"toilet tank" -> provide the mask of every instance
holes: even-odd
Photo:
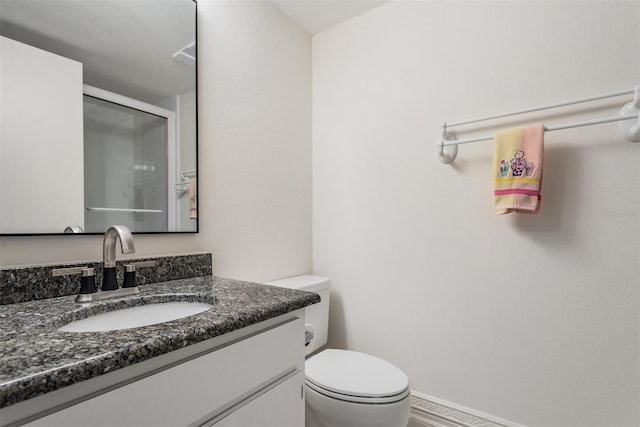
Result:
[[[313,333],[313,338],[305,348],[305,356],[314,352],[327,343],[329,308],[329,289],[331,284],[329,279],[324,277],[308,275],[304,275],[268,282],[265,284],[282,287],[312,292],[319,294],[321,298],[321,302],[305,307],[305,330]]]

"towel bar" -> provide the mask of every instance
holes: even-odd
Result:
[[[440,140],[437,145],[438,155],[442,163],[449,164],[457,157],[457,145],[488,140],[493,140],[493,136],[486,136],[457,140],[454,133],[449,131],[450,127],[490,120],[570,105],[630,94],[634,94],[633,100],[623,106],[618,116],[608,117],[553,126],[545,126],[546,132],[613,122],[619,122],[620,131],[627,140],[634,142],[640,142],[640,84],[632,90],[615,92],[576,100],[558,103],[502,114],[452,123],[444,123]],[[451,147],[448,151],[445,147]]]

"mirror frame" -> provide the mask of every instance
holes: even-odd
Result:
[[[197,0],[191,0],[194,5],[194,14],[193,18],[195,22],[195,41],[196,61],[194,69],[195,75],[195,140],[196,181],[198,184],[196,191],[196,197],[198,201],[196,208],[197,221],[195,231],[181,231],[131,232],[137,235],[173,235],[198,234],[200,229],[200,193],[199,171],[200,167],[199,160],[199,107],[198,103],[199,93],[198,89],[199,83],[198,70],[199,48],[198,37],[199,39],[198,28],[198,4]],[[41,236],[84,236],[103,235],[104,232],[63,233],[4,233],[0,232],[0,237]]]

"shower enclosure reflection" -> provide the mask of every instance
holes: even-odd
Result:
[[[123,224],[134,232],[155,231],[168,231],[170,222],[175,224],[175,219],[169,220],[168,211],[167,147],[174,144],[173,138],[169,141],[169,124],[175,121],[174,113],[165,109],[163,116],[121,105],[84,94],[84,174],[85,232],[100,232],[112,224]]]

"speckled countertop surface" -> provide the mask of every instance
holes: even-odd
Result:
[[[74,303],[75,295],[0,306],[0,408],[8,406],[154,357],[202,341],[302,308],[320,301],[318,294],[215,277],[207,276],[157,283],[140,287],[140,295],[85,304]],[[91,314],[156,302],[185,301],[214,302],[213,308],[197,315],[160,324],[131,329],[106,332],[78,333],[59,332],[57,328],[71,321],[86,317]]]

